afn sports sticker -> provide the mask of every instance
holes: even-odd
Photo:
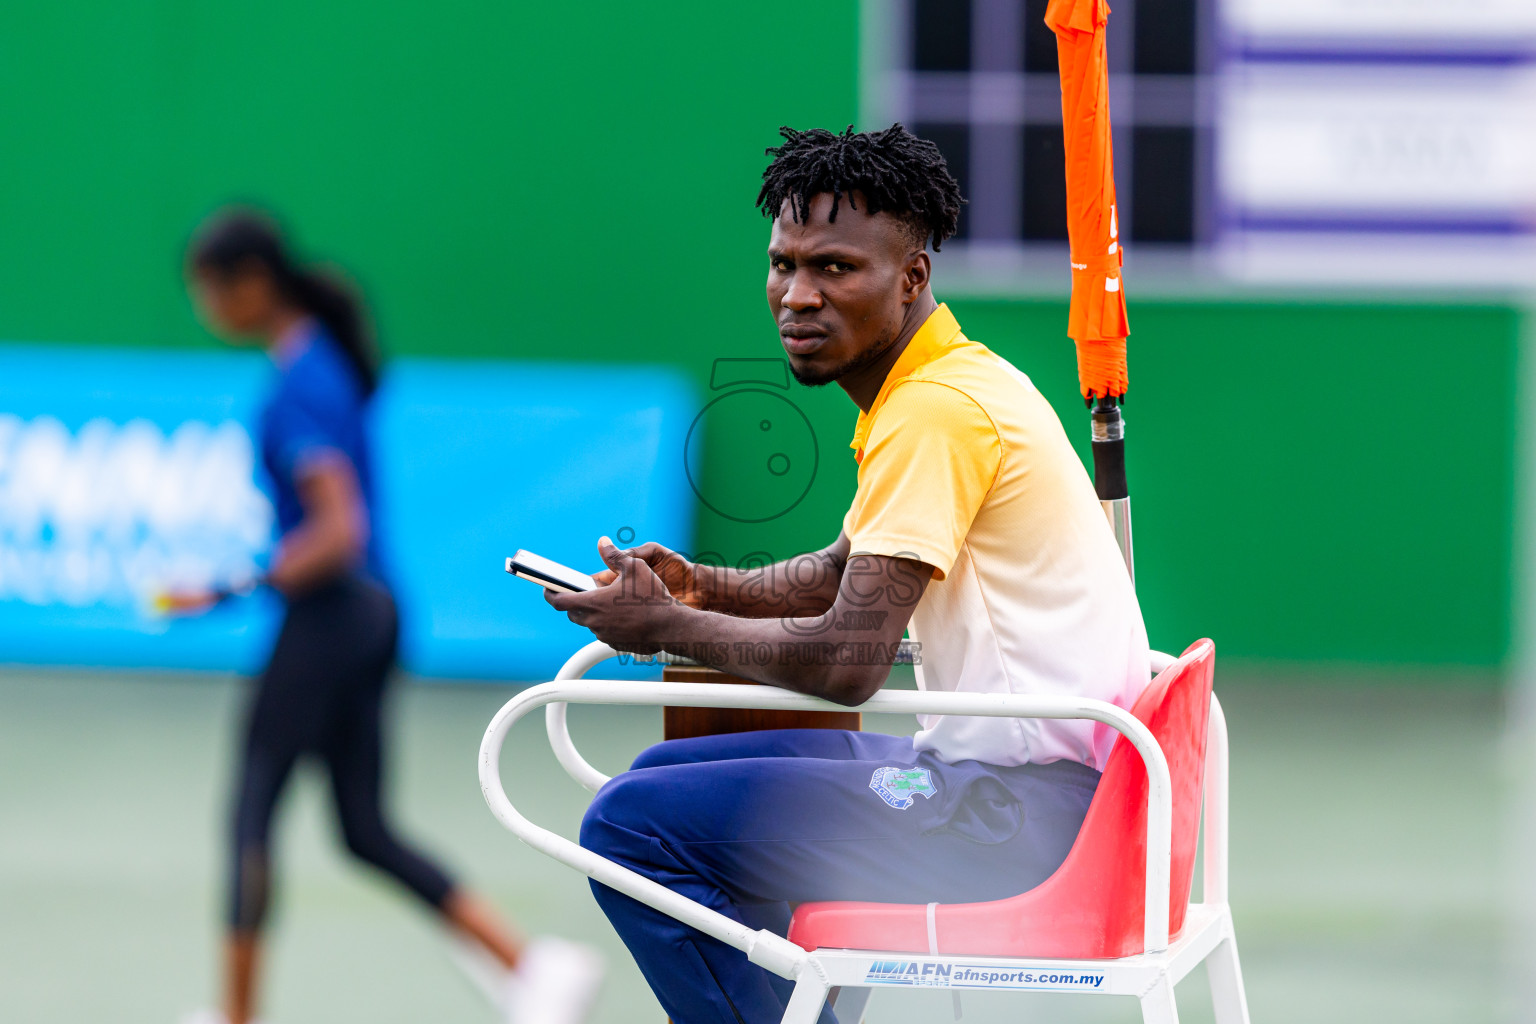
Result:
[[[869,787],[893,808],[904,810],[912,806],[916,796],[930,798],[937,792],[932,780],[930,771],[926,769],[904,769],[893,767],[883,767],[874,772]]]
[[[1106,979],[1104,973],[1069,969],[1040,970],[998,967],[994,965],[911,961],[873,961],[866,974],[866,984],[924,987],[946,987],[1070,990],[1098,989]]]

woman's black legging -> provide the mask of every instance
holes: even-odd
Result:
[[[432,907],[439,908],[454,886],[445,872],[401,842],[384,819],[381,804],[382,770],[381,722],[383,690],[395,656],[399,625],[393,599],[385,587],[363,577],[348,576],[291,602],[269,664],[258,682],[248,713],[234,818],[229,920],[234,931],[256,932],[264,922],[270,891],[269,830],[275,807],[296,763],[302,755],[317,756],[327,767],[338,820],[349,852],[395,878]]]

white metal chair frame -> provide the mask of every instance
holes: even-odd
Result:
[[[909,974],[897,975],[890,964],[898,960],[904,973],[914,963],[918,987],[1129,995],[1140,999],[1146,1024],[1177,1024],[1174,985],[1206,960],[1218,1024],[1249,1024],[1227,893],[1228,863],[1228,752],[1226,723],[1213,694],[1206,755],[1202,902],[1189,905],[1182,934],[1170,944],[1168,931],[1172,811],[1170,774],[1163,753],[1145,725],[1125,710],[1103,701],[1073,697],[881,690],[859,708],[866,712],[1094,720],[1122,733],[1140,754],[1149,777],[1144,939],[1144,954],[1107,960],[963,956],[832,949],[807,950],[768,930],[753,930],[527,820],[510,802],[499,776],[500,751],[512,726],[528,712],[546,706],[546,729],[556,757],[573,779],[594,793],[609,779],[584,759],[571,740],[566,721],[566,704],[651,705],[792,710],[848,710],[829,702],[767,685],[660,683],[582,678],[587,671],[618,653],[596,641],[573,654],[553,681],[530,687],[509,700],[492,719],[481,743],[479,773],[483,795],[494,816],[524,843],[587,876],[742,951],[754,963],[796,984],[781,1024],[814,1024],[831,991],[838,988],[837,1009],[845,1024],[858,1024],[869,993],[875,987],[913,987]],[[1153,671],[1161,671],[1177,660],[1154,652]]]

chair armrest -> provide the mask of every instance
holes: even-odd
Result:
[[[492,719],[481,744],[479,770],[482,792],[494,816],[525,843],[585,874],[747,953],[750,959],[784,977],[794,977],[805,957],[800,948],[769,932],[756,932],[528,821],[514,808],[499,779],[500,750],[514,722],[540,706],[578,703],[644,706],[656,705],[783,710],[847,710],[828,701],[771,686],[591,680],[568,677],[532,687],[511,698]],[[1167,949],[1172,818],[1170,773],[1164,755],[1148,728],[1129,712],[1103,701],[1052,695],[1025,695],[879,690],[860,710],[890,713],[1095,720],[1124,734],[1142,757],[1148,776],[1148,830],[1144,935],[1147,952]],[[563,709],[545,722],[561,764],[584,785],[608,780],[577,753],[566,730]],[[560,673],[580,674],[614,653],[604,644],[590,644],[575,656]]]
[[[610,779],[587,762],[577,749],[570,735],[567,718],[567,704],[553,703],[546,708],[546,729],[552,750],[561,765],[571,777],[590,792],[595,793]],[[608,645],[594,640],[580,649],[563,665],[555,677],[556,681],[582,678],[588,670],[619,653]]]
[[[566,704],[553,702],[546,709],[546,729],[553,753],[568,775],[594,795],[610,778],[586,761],[575,746],[569,731]],[[619,654],[612,647],[595,640],[577,651],[562,667],[556,675],[555,680],[577,679],[602,662]],[[1155,675],[1178,661],[1173,656],[1154,650],[1151,654],[1151,667]],[[663,655],[648,659],[661,663],[693,663],[683,659]],[[903,641],[903,657],[898,657],[898,663],[910,663],[913,656],[907,641]]]

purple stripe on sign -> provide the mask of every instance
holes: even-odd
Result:
[[[1277,214],[1242,212],[1223,219],[1226,227],[1246,231],[1272,231],[1322,233],[1469,235],[1490,236],[1515,236],[1536,233],[1536,225],[1529,220],[1507,215],[1450,215],[1442,217],[1402,217],[1367,213]]]
[[[1280,44],[1244,41],[1227,48],[1227,60],[1258,64],[1505,68],[1536,64],[1536,45],[1520,43],[1502,48],[1431,49],[1421,39],[1392,46],[1375,45],[1353,49],[1339,47],[1336,41],[1320,41],[1315,44],[1300,42]]]

